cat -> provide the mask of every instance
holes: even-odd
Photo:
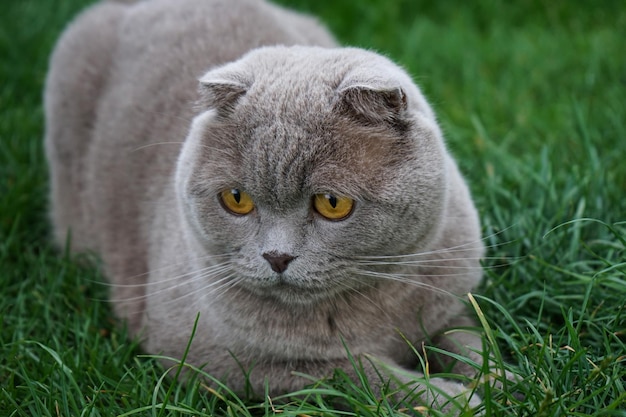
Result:
[[[101,2],[84,11],[63,33],[51,58],[45,93],[46,134],[45,143],[51,178],[51,217],[57,245],[71,244],[73,252],[95,251],[110,283],[112,307],[147,351],[181,359],[197,318],[197,330],[186,359],[224,381],[234,392],[244,392],[247,377],[255,393],[264,394],[266,378],[272,395],[295,391],[310,382],[299,374],[328,378],[337,367],[356,378],[347,350],[359,361],[373,386],[383,386],[390,377],[397,388],[406,384],[420,392],[419,359],[407,341],[421,351],[422,342],[480,361],[481,337],[476,333],[445,330],[474,325],[462,298],[481,281],[480,259],[484,251],[476,209],[458,167],[446,149],[433,111],[408,74],[384,56],[367,50],[338,46],[332,35],[313,18],[258,0],[148,0],[140,2]],[[431,378],[441,395],[419,397],[416,401],[446,410],[447,395],[475,407],[481,401],[459,382]],[[439,362],[430,361],[431,371],[454,365],[454,371],[471,377],[476,370],[443,354]]]

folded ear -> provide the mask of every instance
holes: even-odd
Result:
[[[236,103],[248,90],[250,85],[235,74],[225,74],[219,69],[214,71],[209,72],[199,80],[200,84],[199,88],[200,96],[199,105],[205,109],[216,109],[219,115],[226,116],[232,112]]]
[[[383,124],[387,124],[394,128],[405,130],[408,123],[408,119],[406,114],[408,106],[406,93],[401,87],[383,88],[374,86],[362,85],[355,85],[340,90],[340,110],[350,116],[356,119],[360,122],[372,125]]]

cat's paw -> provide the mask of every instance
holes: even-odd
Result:
[[[526,396],[521,392],[517,391],[518,384],[524,380],[523,376],[510,371],[493,366],[488,374],[484,374],[477,378],[474,385],[476,387],[481,391],[483,391],[487,385],[493,389],[501,391],[505,391],[511,394],[519,400],[523,400]]]
[[[466,412],[476,409],[481,405],[482,400],[478,394],[472,389],[458,382],[440,378],[425,378],[422,376],[404,385],[401,389],[419,394],[418,400],[427,410],[430,409],[441,411],[453,415],[465,415]],[[472,415],[480,415],[473,412]]]
[[[403,369],[383,363],[370,357],[375,362],[378,369],[383,369],[391,376],[392,386],[396,392],[394,398],[400,398],[414,406],[424,414],[428,415],[428,410],[438,410],[450,415],[467,415],[468,411],[472,415],[481,415],[473,411],[481,406],[482,400],[473,388],[453,380],[441,378],[428,377],[420,373]]]

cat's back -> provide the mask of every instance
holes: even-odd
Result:
[[[335,46],[334,41],[329,33],[314,19],[259,0],[145,0],[141,1],[104,1],[86,10],[69,26],[59,41],[51,58],[46,94],[47,110],[54,110],[54,102],[66,100],[65,106],[71,106],[70,101],[76,100],[82,103],[79,109],[103,111],[98,105],[103,99],[117,100],[114,107],[121,108],[125,100],[132,106],[150,106],[177,105],[195,98],[197,79],[212,67],[235,60],[251,49],[268,45],[304,45]],[[103,120],[108,117],[98,115],[95,119]],[[111,91],[118,91],[118,97]],[[137,127],[137,119],[132,122]]]
[[[175,70],[178,78],[189,76],[198,77],[210,67],[235,60],[251,49],[264,45],[287,44],[310,44],[330,46],[335,44],[328,32],[312,18],[279,7],[260,0],[145,0],[122,6],[120,12],[120,22],[117,32],[118,42],[117,65],[123,67],[140,64],[143,71],[154,71],[165,68]],[[120,3],[110,1],[100,4],[99,8],[112,7],[120,9]]]
[[[142,1],[104,1],[89,8],[71,23],[59,40],[51,58],[45,93],[46,127],[46,150],[51,172],[51,213],[57,241],[64,246],[68,229],[72,230],[72,245],[75,250],[95,249],[106,257],[106,246],[113,246],[119,254],[119,244],[143,248],[139,217],[141,201],[154,200],[164,187],[186,135],[193,115],[199,77],[211,68],[236,59],[251,49],[264,45],[291,44],[333,46],[334,42],[330,34],[312,18],[298,14],[260,0],[146,0]],[[112,260],[113,265],[125,262]]]

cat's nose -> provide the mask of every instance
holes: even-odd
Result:
[[[272,270],[278,273],[283,273],[287,269],[289,264],[295,257],[288,254],[273,252],[263,253],[263,258],[267,260],[271,266]]]

